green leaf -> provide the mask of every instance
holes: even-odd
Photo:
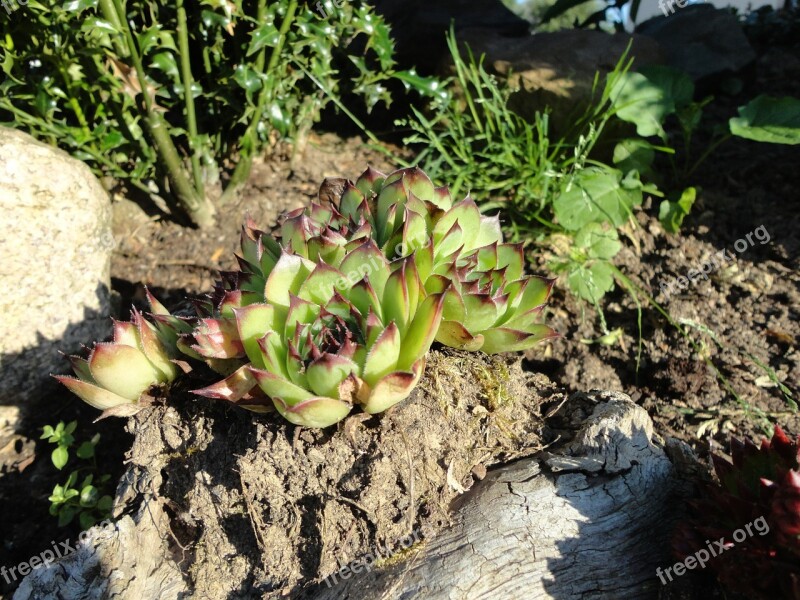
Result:
[[[575,231],[592,222],[609,222],[616,226],[620,226],[629,218],[633,207],[641,203],[642,197],[641,188],[627,189],[622,187],[622,173],[615,169],[591,167],[577,173],[554,200],[554,211],[560,225],[569,231]]]
[[[620,242],[616,229],[597,223],[589,223],[578,232],[575,237],[575,244],[579,247],[585,249],[588,257],[589,258],[611,259],[618,253],[622,246]]]
[[[685,217],[689,214],[696,199],[696,189],[693,187],[689,187],[682,192],[680,198],[676,201],[665,200],[661,202],[659,209],[659,219],[666,231],[673,233],[677,233]]]
[[[645,175],[652,172],[652,166],[655,156],[655,151],[652,145],[648,141],[638,138],[631,138],[620,141],[614,148],[613,159],[614,164],[621,170],[626,173],[634,169],[641,174]]]
[[[591,264],[583,265],[571,271],[567,279],[568,284],[575,294],[581,298],[590,302],[595,303],[599,301],[605,294],[614,288],[614,273],[612,265],[604,261],[598,261]]]
[[[89,529],[96,524],[97,520],[91,513],[92,512],[84,511],[79,514],[79,522],[81,527],[84,531]]]
[[[729,124],[731,133],[736,136],[761,142],[787,144],[792,145],[800,144],[800,99],[788,97],[778,98],[762,95],[739,109],[739,117],[731,118]]]
[[[65,506],[59,511],[58,524],[61,528],[69,524],[73,519],[75,515],[78,511],[78,508],[70,506]]]
[[[666,117],[675,112],[678,107],[682,107],[691,102],[694,91],[694,86],[690,78],[685,73],[669,67],[658,66],[644,69],[640,72],[628,72],[620,75],[611,91],[612,104],[618,117],[624,121],[635,124],[639,135],[646,137],[657,135],[662,137],[665,135],[662,125]]]
[[[52,427],[53,426],[47,425],[42,428],[43,432],[39,439],[43,439],[48,438],[54,435],[54,431]]]
[[[152,59],[152,67],[153,67],[163,72],[176,82],[180,81],[180,76],[179,71],[175,57],[172,52],[164,51],[154,55]]]
[[[90,9],[96,9],[99,0],[68,0],[62,4],[62,10],[71,12],[76,10],[79,14],[85,10]]]
[[[87,441],[81,444],[78,448],[76,454],[79,458],[84,459],[88,459],[94,456],[94,451],[95,447],[91,442]]]
[[[52,462],[57,469],[60,470],[67,464],[69,458],[69,454],[67,448],[63,446],[59,446],[52,451],[51,458]]]
[[[251,56],[260,50],[265,47],[275,47],[278,43],[280,39],[280,32],[275,26],[273,22],[266,22],[251,33],[251,41],[247,52],[247,56]]]
[[[99,498],[99,492],[95,486],[91,485],[87,485],[81,490],[80,497],[80,504],[82,507],[89,508],[93,507],[97,502]]]
[[[251,93],[260,89],[262,85],[261,79],[256,71],[247,65],[240,64],[235,69],[233,78],[240,87]]]
[[[97,510],[105,514],[106,514],[112,509],[113,505],[113,498],[109,495],[105,495],[98,500],[96,507]]]
[[[64,430],[65,434],[73,434],[77,427],[77,421],[71,421],[65,428]]]

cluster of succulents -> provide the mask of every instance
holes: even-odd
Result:
[[[504,243],[498,217],[484,217],[470,198],[454,203],[447,188],[437,188],[419,168],[398,170],[387,176],[369,168],[354,182],[344,181],[338,194],[322,193],[310,206],[287,213],[274,235],[257,230],[251,222],[243,227],[238,271],[221,273],[221,280],[207,300],[196,303],[196,314],[191,320],[174,317],[152,298],[152,323],[136,312],[130,324],[117,323],[112,345],[98,344],[87,361],[72,359],[78,379],[60,378],[67,386],[92,405],[105,409],[120,403],[135,403],[154,386],[171,382],[178,375],[173,361],[203,361],[223,378],[194,393],[227,401],[257,412],[277,411],[293,424],[322,428],[343,420],[356,405],[369,414],[382,412],[409,396],[424,372],[425,357],[434,340],[451,347],[492,353],[527,349],[556,333],[539,321],[554,281],[525,275],[522,245]]]
[[[701,499],[692,502],[690,520],[679,524],[673,540],[673,550],[680,559],[690,556],[713,541],[723,541],[725,550],[709,561],[709,568],[713,569],[722,585],[732,592],[753,600],[781,598],[800,600],[800,438],[792,440],[777,426],[771,440],[764,439],[760,446],[746,437],[743,441],[733,438],[730,447],[732,462],[712,453],[712,459],[718,483],[705,482]],[[768,525],[740,540],[733,540],[732,533],[760,520]]]

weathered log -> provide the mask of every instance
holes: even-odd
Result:
[[[686,493],[685,481],[676,471],[662,448],[653,442],[652,424],[646,412],[622,394],[596,393],[572,398],[567,408],[573,421],[585,414],[580,405],[597,403],[573,440],[556,453],[525,459],[494,471],[486,479],[456,502],[456,523],[423,546],[413,557],[383,569],[371,570],[360,576],[339,577],[339,584],[307,591],[303,597],[316,600],[383,599],[467,600],[490,599],[589,598],[640,599],[657,597],[660,585],[655,568],[670,563],[667,553],[669,536],[676,511],[675,501]]]

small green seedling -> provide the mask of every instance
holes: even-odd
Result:
[[[96,461],[96,447],[100,439],[99,432],[89,440],[81,442],[74,451],[75,459],[82,461],[91,461],[91,464],[79,467],[71,471],[64,485],[56,485],[49,498],[51,505],[49,511],[52,516],[57,516],[59,527],[67,526],[77,515],[81,527],[86,530],[96,523],[110,516],[113,503],[112,496],[104,493],[111,479],[111,475],[102,475],[96,479],[97,466]],[[54,427],[46,425],[40,438],[57,445],[51,454],[51,461],[60,472],[70,461],[70,452],[76,444],[74,433],[77,427],[77,422],[73,421],[67,424],[60,422]],[[82,480],[78,483],[82,473],[87,471]]]

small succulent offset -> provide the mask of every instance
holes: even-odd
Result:
[[[172,382],[178,374],[178,367],[175,361],[181,356],[176,345],[179,333],[186,333],[191,330],[190,325],[173,316],[148,292],[154,323],[149,322],[140,312],[134,310],[130,322],[114,322],[113,341],[95,344],[87,359],[74,356],[69,357],[77,377],[55,376],[59,381],[90,405],[101,410],[123,414],[153,387]]]
[[[800,600],[800,439],[792,440],[777,426],[771,440],[764,439],[759,447],[748,438],[743,441],[731,438],[732,463],[719,456],[711,454],[719,484],[704,484],[704,497],[692,504],[691,520],[680,525],[673,540],[674,552],[682,559],[707,546],[709,540],[723,540],[730,549],[708,562],[722,584],[731,591],[753,600],[781,598]],[[730,536],[736,530],[759,519],[767,521],[768,529],[734,543]]]
[[[369,168],[355,181],[323,182],[317,202],[286,214],[274,237],[247,223],[242,232],[238,271],[221,273],[221,280],[207,301],[198,302],[196,319],[178,320],[152,298],[153,325],[136,312],[132,324],[117,324],[113,345],[138,358],[141,369],[123,385],[92,372],[94,353],[87,362],[74,361],[79,379],[63,378],[66,384],[100,409],[116,402],[133,402],[152,385],[172,381],[177,373],[152,359],[151,355],[175,361],[179,356],[202,361],[224,378],[195,392],[258,412],[276,410],[293,424],[322,428],[343,420],[356,405],[369,414],[382,412],[409,396],[423,374],[426,354],[434,340],[453,347],[491,353],[526,349],[556,333],[539,321],[554,282],[525,275],[522,245],[504,244],[498,217],[483,217],[470,197],[454,204],[447,188],[436,188],[420,169],[404,169],[386,175]],[[110,367],[121,372],[128,370],[111,356]]]

